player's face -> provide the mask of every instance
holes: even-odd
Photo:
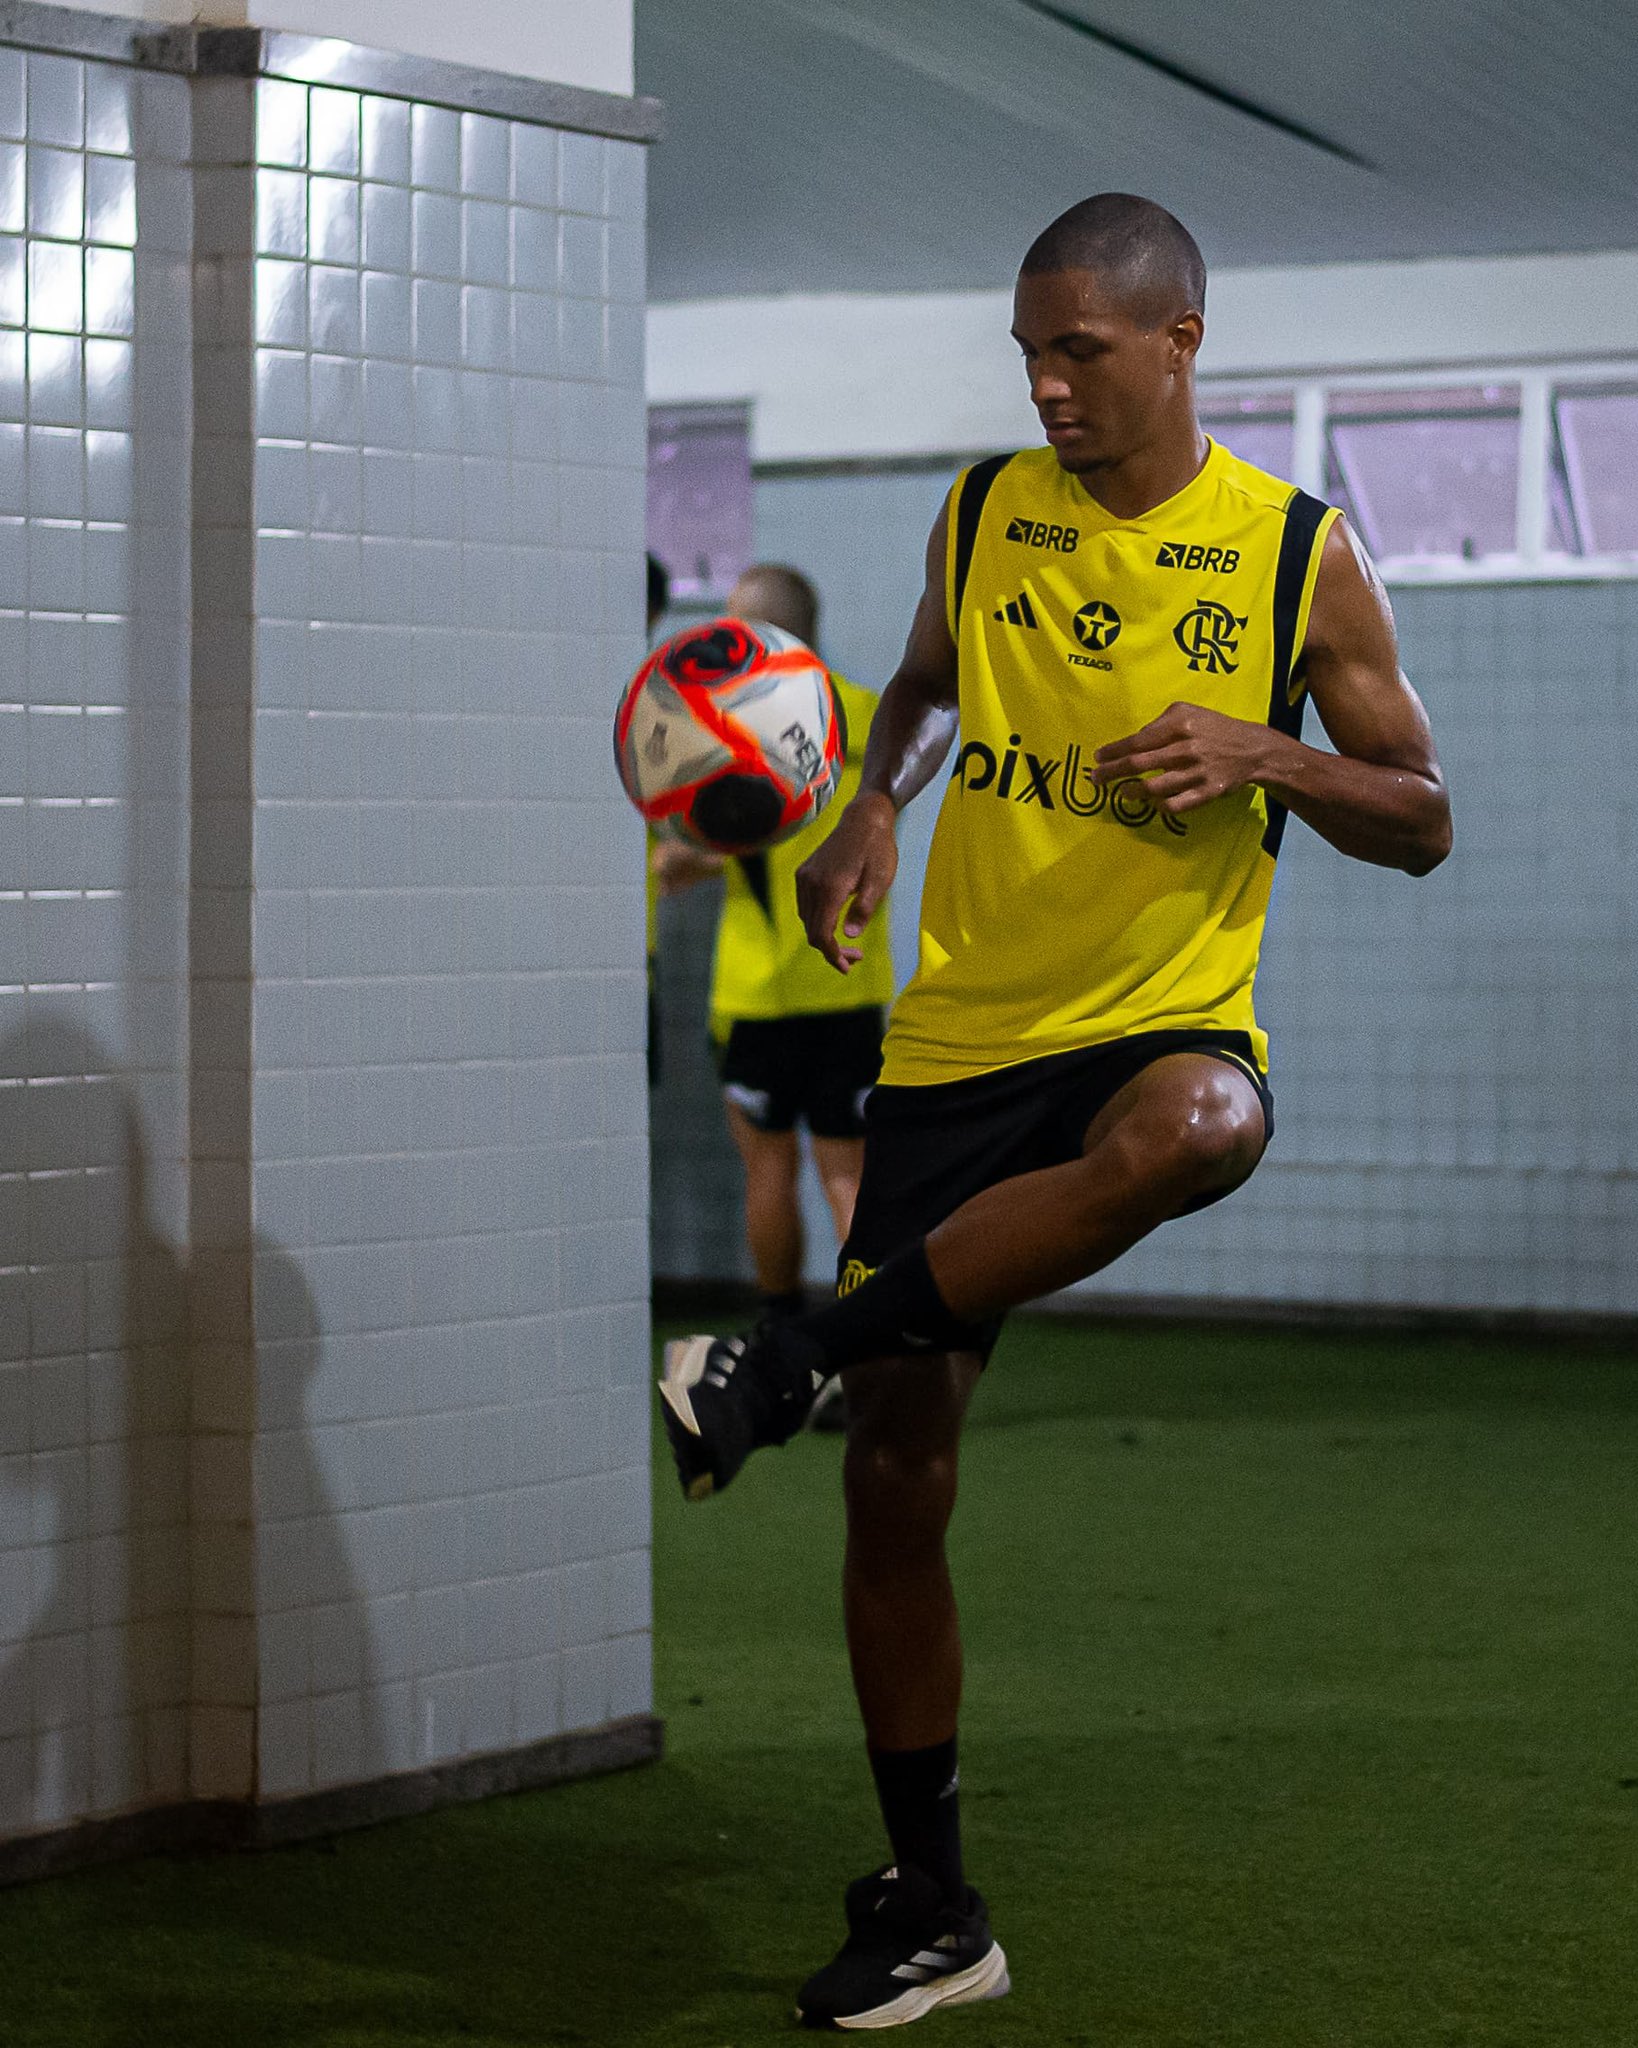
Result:
[[[1194,313],[1146,328],[1094,272],[1074,270],[1021,275],[1016,283],[1013,334],[1024,356],[1033,402],[1062,468],[1073,473],[1094,472],[1128,458],[1155,440],[1179,404],[1191,406],[1190,372],[1203,325]]]

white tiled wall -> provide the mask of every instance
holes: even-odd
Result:
[[[183,1271],[186,1224],[186,451],[188,430],[188,94],[183,82],[0,48],[0,1835],[185,1794],[190,1671],[189,1412]]]
[[[1458,846],[1447,866],[1420,882],[1344,860],[1294,821],[1286,835],[1259,982],[1259,1009],[1272,1038],[1279,1127],[1272,1151],[1249,1186],[1205,1214],[1168,1226],[1087,1286],[1086,1293],[1452,1308],[1633,1313],[1638,1303],[1631,1247],[1638,1242],[1638,1058],[1631,991],[1638,983],[1638,831],[1623,769],[1638,739],[1638,586],[1405,589],[1394,593],[1405,666],[1427,701],[1454,792]],[[848,673],[879,686],[896,662],[921,575],[921,551],[946,475],[772,479],[757,485],[757,554],[793,562],[815,578],[826,604],[826,650]],[[670,1076],[656,1103],[656,1270],[681,1274],[742,1273],[737,1186],[708,1069],[701,1063]],[[709,921],[703,905],[688,909],[665,969],[674,1037],[698,1032]],[[914,909],[936,791],[906,816],[894,928],[901,976],[913,961]]]
[[[315,88],[183,80],[0,50],[0,1837],[190,1795],[289,1794],[532,1740],[648,1707],[647,1271],[641,840],[608,767],[607,702],[641,652],[643,169],[639,147]]]
[[[1226,1204],[1165,1230],[1093,1285],[1093,1289],[1402,1306],[1619,1313],[1638,1312],[1638,1073],[1632,990],[1638,983],[1638,832],[1622,768],[1638,742],[1638,588],[1614,585],[1396,591],[1404,664],[1427,702],[1454,795],[1457,847],[1447,865],[1420,882],[1345,860],[1295,823],[1286,835],[1259,985],[1259,1008],[1271,1036],[1278,1123],[1275,1145],[1253,1181]]]
[[[532,1740],[648,1706],[646,1101],[642,1075],[641,840],[608,771],[608,696],[642,654],[641,148],[332,90],[266,82],[259,87],[257,276],[254,1173],[261,1426],[257,1449],[263,1789],[277,1794]]]

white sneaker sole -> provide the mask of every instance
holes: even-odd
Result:
[[[691,1392],[704,1375],[708,1356],[715,1339],[707,1334],[669,1342],[664,1349],[664,1373],[658,1384],[662,1399],[683,1430],[693,1438],[700,1439],[701,1431],[691,1398]],[[704,1500],[714,1491],[714,1482],[709,1472],[702,1472],[686,1482],[686,1496],[691,1501]]]
[[[808,1432],[828,1431],[842,1428],[845,1418],[845,1393],[839,1376],[832,1376],[824,1381],[814,1398],[803,1424],[803,1429]]]
[[[667,1343],[664,1350],[664,1373],[658,1384],[662,1397],[689,1433],[698,1437],[700,1430],[690,1397],[691,1392],[703,1377],[709,1352],[715,1339],[707,1334]]]
[[[900,1996],[872,2010],[836,2019],[832,2024],[839,2030],[878,2030],[914,2022],[938,2007],[999,1998],[1008,1994],[1011,1987],[1005,1954],[996,1942],[982,1958],[963,1972],[905,1990]]]

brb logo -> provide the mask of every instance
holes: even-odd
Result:
[[[1175,642],[1188,659],[1189,670],[1211,673],[1233,672],[1237,669],[1238,633],[1247,623],[1246,617],[1234,615],[1229,608],[1213,600],[1201,600],[1172,629]]]
[[[1172,542],[1161,544],[1156,557],[1156,567],[1225,573],[1233,573],[1239,567],[1240,555],[1238,550]]]
[[[1076,550],[1080,536],[1079,530],[1072,527],[1044,523],[1024,518],[1012,518],[1004,532],[1007,541],[1068,554]]]
[[[958,754],[952,777],[966,793],[988,792],[1000,800],[1039,806],[1044,812],[1062,808],[1080,819],[1104,815],[1129,829],[1139,829],[1159,817],[1165,830],[1175,836],[1186,836],[1185,822],[1156,809],[1141,778],[1127,778],[1110,786],[1096,781],[1095,768],[1078,743],[1070,744],[1062,760],[1042,757],[1024,747],[1019,733],[1012,733],[1003,755],[981,741],[967,741]]]

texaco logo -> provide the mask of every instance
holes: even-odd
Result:
[[[1109,648],[1119,636],[1122,624],[1120,616],[1112,606],[1099,600],[1092,600],[1081,607],[1074,616],[1073,625],[1077,639],[1082,646],[1094,652],[1102,652]]]

